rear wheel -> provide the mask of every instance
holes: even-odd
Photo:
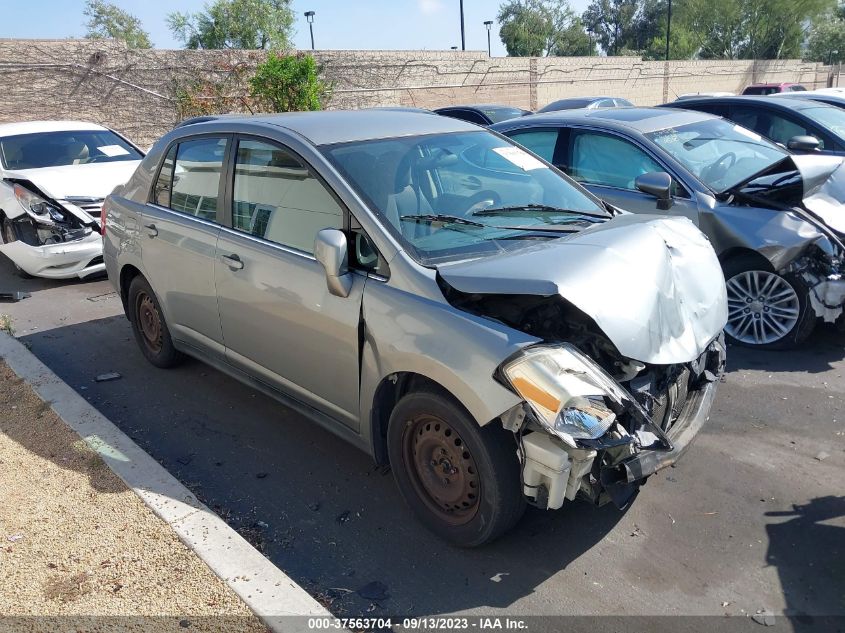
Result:
[[[523,514],[525,504],[520,484],[519,464],[514,443],[509,434],[492,424],[482,428],[455,402],[445,394],[426,391],[409,393],[398,402],[391,415],[388,432],[388,448],[391,466],[398,486],[405,500],[424,525],[440,537],[459,546],[471,547],[490,542],[511,528]]]
[[[129,314],[132,327],[136,340],[144,356],[154,365],[161,368],[168,368],[179,364],[184,358],[182,353],[175,349],[164,317],[157,299],[148,282],[139,275],[132,280],[128,295]]]
[[[804,341],[814,329],[817,320],[809,303],[809,286],[797,275],[782,275],[762,267],[755,258],[740,257],[728,262],[724,268],[727,290],[729,313],[725,331],[729,339],[734,343],[750,347],[776,349],[790,348]]]
[[[17,241],[17,235],[11,220],[4,217],[2,220],[2,243],[7,244]],[[19,267],[13,260],[12,262],[17,275],[25,279],[31,279],[32,276]]]

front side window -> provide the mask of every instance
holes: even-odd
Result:
[[[683,165],[689,171],[715,192],[722,192],[778,163],[788,156],[785,151],[750,130],[723,119],[707,119],[702,121],[649,133],[647,137]]]
[[[219,189],[228,139],[211,137],[183,141],[169,150],[163,162],[152,193],[152,200],[162,206],[210,221],[217,221]]]
[[[323,147],[322,151],[379,216],[384,226],[399,239],[410,255],[425,265],[443,261],[487,255],[523,247],[534,239],[554,239],[611,217],[597,200],[534,156],[520,147],[486,131],[480,131],[425,135],[338,144]]]
[[[325,228],[343,229],[344,210],[327,189],[294,154],[276,145],[254,140],[240,140],[238,146],[234,177],[232,223],[234,229],[288,247],[312,254],[316,233]]]
[[[77,130],[23,134],[0,138],[0,157],[4,168],[12,170],[34,169],[51,167],[138,160],[144,157],[138,150],[122,138],[109,130]]]
[[[808,117],[815,122],[831,131],[841,138],[845,138],[845,110],[832,106],[820,106],[802,110],[802,114]]]
[[[635,190],[635,179],[645,173],[666,171],[641,149],[627,140],[611,135],[595,132],[582,131],[574,133],[568,174],[578,181],[595,185],[600,185],[631,190]]]

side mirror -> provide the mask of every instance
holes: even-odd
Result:
[[[793,151],[812,152],[818,150],[821,144],[818,138],[807,135],[799,135],[791,138],[787,144],[787,149]]]
[[[314,255],[317,260],[325,269],[327,288],[331,294],[341,297],[347,297],[351,290],[353,280],[352,275],[348,270],[348,250],[347,239],[344,233],[337,229],[323,229],[317,233],[314,246]]]
[[[639,175],[635,181],[635,187],[640,191],[656,197],[658,202],[657,206],[658,210],[667,211],[673,206],[673,201],[671,193],[672,185],[672,178],[668,173],[662,172],[651,172]]]

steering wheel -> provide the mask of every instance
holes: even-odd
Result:
[[[485,190],[475,193],[468,201],[469,206],[464,215],[471,215],[475,212],[483,210],[487,208],[495,207],[501,205],[501,196],[497,193],[491,190]]]
[[[729,169],[730,169],[736,164],[737,160],[736,154],[733,152],[727,152],[714,163],[705,169],[703,175],[706,180],[717,181],[726,175]]]

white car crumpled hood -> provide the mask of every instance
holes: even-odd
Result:
[[[6,172],[6,177],[28,180],[49,196],[56,200],[62,200],[68,197],[81,196],[104,198],[118,186],[124,184],[132,175],[140,162],[136,160],[96,163],[11,171]]]
[[[529,294],[547,296],[557,293],[592,318],[623,356],[645,363],[665,365],[690,362],[698,358],[723,329],[727,320],[727,298],[721,266],[709,241],[688,219],[626,214],[567,237],[518,251],[481,259],[440,265],[437,270],[447,283],[463,293]]]

